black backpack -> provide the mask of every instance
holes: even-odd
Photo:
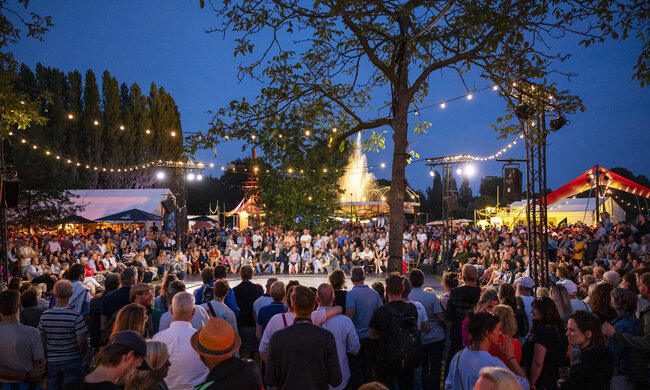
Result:
[[[214,289],[208,285],[204,285],[204,289],[203,290],[201,304],[210,302],[214,297]]]
[[[390,365],[395,368],[407,370],[417,368],[422,362],[423,347],[422,346],[420,332],[417,326],[417,308],[412,303],[408,303],[411,309],[400,313],[389,304],[386,306],[391,316],[388,329],[388,338],[386,356]]]

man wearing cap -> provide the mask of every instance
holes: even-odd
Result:
[[[171,366],[165,381],[170,389],[179,390],[190,390],[202,383],[209,371],[202,362],[197,353],[192,347],[190,343],[192,336],[196,331],[192,326],[191,322],[195,311],[194,297],[189,293],[182,291],[173,296],[171,311],[174,319],[169,328],[154,335],[153,339],[160,340],[166,342],[168,347]]]
[[[529,329],[532,329],[532,303],[534,299],[532,295],[532,290],[534,286],[534,281],[529,276],[523,276],[515,280],[517,296],[521,297],[524,304],[524,308],[529,322]]]
[[[578,289],[576,284],[572,281],[568,279],[565,279],[557,282],[557,284],[563,286],[566,290],[569,296],[571,305],[574,312],[578,310],[583,310],[591,312],[590,306],[585,302],[577,298],[577,293]]]
[[[66,383],[63,388],[65,390],[120,390],[128,378],[132,376],[135,370],[152,370],[146,359],[147,353],[147,347],[146,342],[143,336],[132,330],[125,330],[117,333],[111,340],[110,344],[100,350],[99,355],[98,364],[96,368],[82,380]]]
[[[228,322],[218,318],[211,318],[200,331],[195,332],[190,341],[192,347],[196,352],[205,366],[210,370],[205,382],[195,387],[195,390],[216,390],[221,389],[236,390],[263,389],[264,385],[258,366],[254,361],[241,359],[234,356],[241,344],[241,339]]]
[[[130,299],[132,303],[137,303],[145,307],[147,311],[147,322],[145,326],[145,337],[151,337],[158,332],[159,324],[162,313],[161,309],[153,308],[152,303],[154,296],[154,288],[150,284],[142,283],[138,283],[131,288],[130,293]]]

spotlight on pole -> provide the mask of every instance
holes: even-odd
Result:
[[[473,176],[476,172],[476,170],[474,166],[473,165],[469,165],[465,167],[465,174],[468,176]]]
[[[195,174],[191,172],[187,174],[187,177],[188,181],[193,181],[195,178]]]
[[[156,178],[159,180],[163,180],[165,177],[165,173],[163,171],[159,171],[158,173],[157,171]]]
[[[551,120],[550,121],[550,127],[554,130],[558,130],[564,126],[567,122],[566,118],[565,117],[561,115]]]
[[[201,181],[203,178],[204,177],[200,174],[199,173],[196,177],[197,182],[198,181]]]
[[[462,175],[463,174],[463,170],[460,168],[459,167],[456,171],[456,172],[458,175]]]
[[[429,174],[432,178],[433,177],[435,176],[435,172],[432,170],[430,170]]]

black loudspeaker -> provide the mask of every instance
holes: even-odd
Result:
[[[458,209],[458,199],[455,195],[451,195],[444,198],[445,204],[447,208],[448,211],[451,212],[457,209]]]
[[[522,172],[518,168],[512,167],[504,167],[503,192],[503,196],[504,200],[511,201],[521,201],[522,185]]]
[[[8,208],[17,208],[19,200],[19,181],[3,181],[2,184],[2,188],[1,201],[4,206]]]
[[[164,209],[165,213],[172,213],[176,211],[177,209],[175,201],[173,198],[170,197],[161,202],[161,204]]]

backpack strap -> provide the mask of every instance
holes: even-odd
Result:
[[[286,318],[285,313],[281,313],[283,314],[281,315],[283,320],[284,326],[285,328],[289,326],[288,325]]]
[[[458,355],[456,371],[460,385],[461,385],[461,390],[464,390],[464,386],[462,380],[462,378],[460,374],[460,358],[462,354],[463,350],[461,350]]]
[[[208,302],[207,304],[210,312],[212,316],[213,317],[217,317],[215,312],[212,306],[211,302]]]

